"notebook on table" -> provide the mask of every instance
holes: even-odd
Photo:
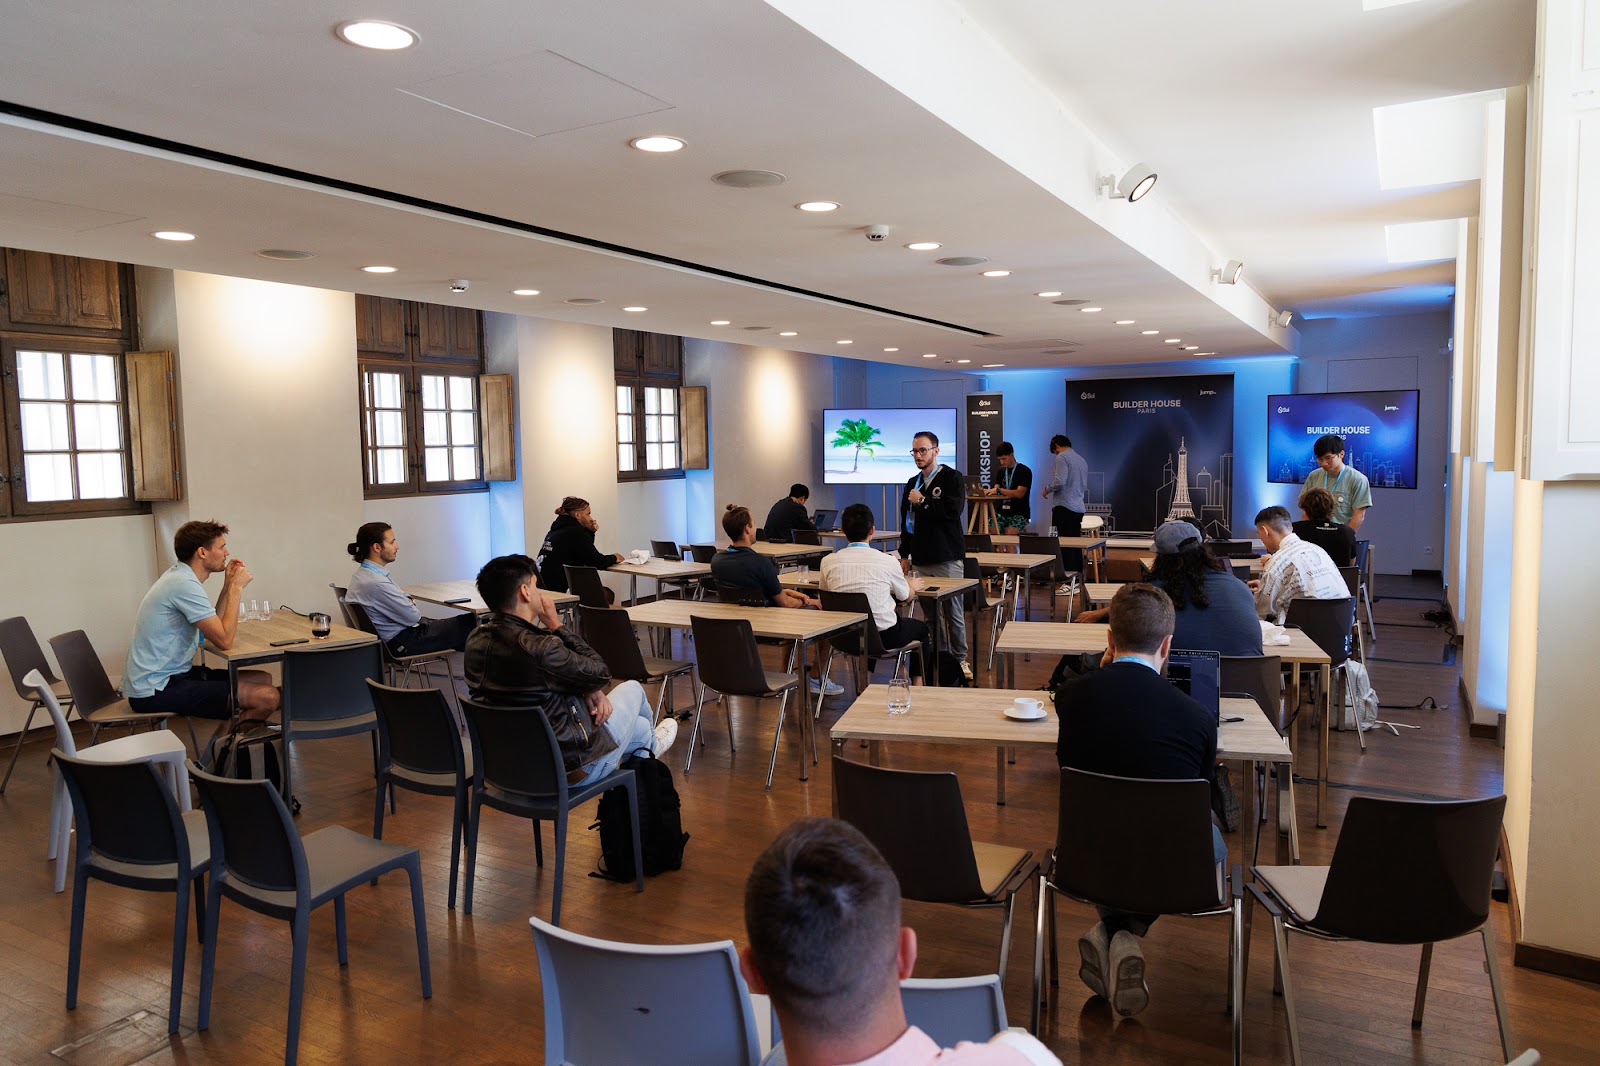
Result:
[[[1171,650],[1168,663],[1167,680],[1190,696],[1220,720],[1220,654],[1215,651],[1176,649]]]

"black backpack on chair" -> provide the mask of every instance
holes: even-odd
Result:
[[[683,852],[690,836],[682,830],[679,798],[670,769],[649,750],[641,748],[621,760],[620,768],[634,771],[640,818],[640,844],[645,876],[650,876],[681,868]],[[635,881],[632,848],[630,812],[625,788],[612,788],[599,801],[597,825],[600,833],[601,855],[600,870],[590,876],[623,882]]]

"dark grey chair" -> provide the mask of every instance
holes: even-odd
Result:
[[[850,593],[819,590],[822,611],[866,614],[868,620],[861,629],[839,631],[830,638],[831,650],[864,657],[869,666],[880,659],[891,658],[895,659],[894,676],[899,676],[903,665],[909,657],[915,656],[922,675],[926,678],[928,667],[928,657],[923,642],[915,642],[894,647],[885,646],[875,621],[868,598],[865,593]],[[861,631],[866,633],[865,648],[862,644]]]
[[[693,615],[691,621],[698,657],[698,685],[693,727],[684,771],[686,775],[691,771],[696,738],[700,736],[701,714],[708,688],[721,695],[726,718],[731,751],[735,750],[728,696],[742,696],[758,699],[779,698],[779,710],[765,786],[770,792],[790,692],[799,688],[800,680],[796,673],[767,672],[763,666],[751,623],[746,619],[720,619]],[[802,742],[800,755],[803,774],[807,746]],[[802,738],[806,729],[801,722]]]
[[[718,550],[714,545],[702,544],[693,544],[688,546],[693,561],[708,565],[713,561]],[[717,591],[717,583],[713,578],[706,576],[698,579],[697,598],[704,598],[707,594],[715,595]]]
[[[691,674],[694,663],[642,655],[638,639],[626,610],[621,608],[598,608],[582,605],[580,610],[585,638],[605,662],[614,680],[636,680],[642,685],[661,683],[653,717],[658,723],[668,700],[672,677]]]
[[[1338,568],[1352,599],[1358,606],[1361,586],[1360,570],[1356,565]],[[1357,658],[1364,663],[1366,659],[1366,644],[1365,631],[1360,621],[1359,611],[1352,610],[1352,634]]]
[[[737,604],[741,606],[760,607],[769,607],[773,604],[764,591],[756,588],[732,585],[719,581],[715,583],[718,602]]]
[[[565,570],[569,591],[578,597],[581,605],[604,608],[610,606],[611,601],[607,594],[607,590],[600,578],[598,569],[593,567],[566,565]]]
[[[432,687],[434,677],[431,667],[435,664],[443,664],[448,687],[453,695],[456,691],[455,682],[465,680],[452,669],[449,651],[418,652],[402,655],[391,650],[386,642],[379,638],[378,643],[383,662],[386,683],[403,687],[414,677],[413,670],[419,673],[423,687]],[[346,591],[337,586],[330,586],[335,590],[340,610],[347,626],[378,637],[377,629],[363,605],[346,599]]]
[[[995,552],[991,534],[980,534],[968,533],[964,535],[965,545],[965,552]]]
[[[570,808],[619,786],[626,789],[632,821],[632,840],[637,892],[644,892],[636,784],[634,771],[621,769],[588,784],[570,784],[561,751],[546,716],[536,710],[496,705],[470,699],[462,699],[471,745],[472,765],[478,769],[473,786],[467,829],[467,864],[464,911],[472,914],[476,855],[482,808],[487,807],[533,821],[536,865],[543,867],[541,821],[553,821],[556,853],[551,923],[559,926],[565,856]]]
[[[423,999],[431,998],[432,988],[419,851],[372,839],[339,825],[326,826],[302,838],[294,829],[290,811],[270,781],[219,778],[191,766],[191,776],[204,801],[213,865],[208,897],[197,1029],[208,1030],[221,902],[224,896],[258,913],[290,922],[292,943],[285,1064],[291,1066],[297,1061],[311,912],[327,902],[333,902],[339,965],[348,964],[345,893],[392,870],[404,869],[409,880]]]
[[[0,795],[4,794],[35,716],[43,706],[42,697],[22,680],[32,671],[37,670],[59,704],[70,713],[72,698],[65,682],[56,677],[25,617],[16,616],[0,620],[0,655],[5,661],[18,696],[29,704],[29,714],[19,734],[4,776],[0,781]]]
[[[127,888],[176,893],[168,1030],[169,1034],[179,1032],[191,892],[196,913],[197,934],[206,941],[205,874],[212,868],[212,853],[203,812],[180,813],[171,787],[148,759],[125,762],[91,762],[56,749],[51,753],[65,782],[77,822],[76,849],[67,975],[66,1010],[76,1009],[88,881],[92,878]]]
[[[1285,625],[1303,630],[1330,658],[1332,691],[1328,703],[1334,716],[1332,725],[1339,726],[1343,711],[1344,665],[1349,659],[1351,647],[1351,632],[1354,621],[1356,600],[1352,597],[1336,599],[1314,599],[1297,597],[1291,600],[1285,615]],[[1364,732],[1359,727],[1356,731],[1361,752],[1366,750]]]
[[[1344,940],[1422,947],[1411,1027],[1421,1028],[1433,944],[1476,933],[1480,934],[1503,1053],[1508,1061],[1514,1054],[1489,917],[1492,878],[1506,798],[1502,795],[1483,799],[1437,802],[1356,796],[1351,799],[1329,866],[1254,866],[1251,896],[1265,907],[1273,922],[1276,967],[1284,1000],[1292,1063],[1301,1062],[1296,1011],[1288,963],[1287,932],[1298,932],[1327,941]]]
[[[282,691],[281,722],[285,748],[283,793],[286,799],[293,796],[292,781],[293,766],[292,747],[298,741],[348,736],[364,733],[371,734],[376,778],[378,759],[377,719],[366,682],[382,680],[381,643],[327,648],[312,646],[286,648],[282,665]]]
[[[791,543],[820,546],[821,542],[818,532],[814,530],[806,530],[796,529],[791,531]]]
[[[1141,780],[1061,768],[1057,846],[1047,857],[1041,879],[1036,930],[1032,1031],[1038,1032],[1039,1015],[1045,1007],[1043,981],[1044,953],[1048,939],[1052,985],[1056,985],[1058,968],[1054,898],[1058,894],[1092,905],[1139,915],[1228,916],[1230,921],[1228,1002],[1232,1018],[1232,1061],[1237,1066],[1242,1054],[1243,958],[1242,871],[1236,864],[1222,872],[1214,859],[1209,780]]]
[[[464,749],[456,719],[442,693],[433,688],[415,689],[391,687],[367,680],[377,721],[378,759],[372,837],[382,840],[386,791],[393,788],[453,798],[450,874],[447,908],[455,908],[462,838],[467,824],[469,791],[475,778],[470,752]]]
[[[1016,892],[1040,875],[1040,864],[1029,850],[972,840],[956,775],[952,772],[925,772],[888,769],[849,761],[836,754],[832,763],[837,816],[857,827],[878,849],[898,877],[903,898],[975,908],[1000,908],[1004,912],[997,972],[1002,979],[1007,970]]]
[[[1357,539],[1356,544],[1356,552],[1354,562],[1361,576],[1358,593],[1358,598],[1364,606],[1366,617],[1369,643],[1376,645],[1377,641],[1372,609],[1373,597],[1370,592],[1372,577],[1369,554],[1371,541]]]
[[[1063,587],[1069,588],[1068,597],[1067,621],[1072,622],[1077,592],[1080,586],[1081,572],[1077,571],[1067,572],[1062,561],[1059,538],[1019,534],[1019,553],[1024,554],[1049,555],[1053,560],[1049,567],[1034,573],[1036,578],[1048,582],[1051,595],[1051,616],[1053,621],[1057,615],[1057,602]]]
[[[160,713],[141,713],[134,710],[111,682],[99,657],[85,633],[80,630],[57,635],[49,639],[77,715],[89,724],[92,744],[97,738],[101,728],[112,724],[163,726],[171,715]],[[199,750],[192,721],[187,721],[194,750]]]
[[[973,590],[974,611],[980,621],[985,613],[990,614],[990,646],[988,662],[988,669],[992,672],[994,668],[995,646],[1005,623],[1008,609],[1008,600],[1003,587],[999,598],[990,600],[985,589],[981,568],[975,559],[963,558],[963,577],[978,581]],[[975,651],[978,644],[975,633],[973,646]],[[930,627],[937,623],[931,620]]]

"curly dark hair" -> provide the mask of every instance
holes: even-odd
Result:
[[[1229,565],[1217,557],[1208,543],[1202,542],[1198,547],[1173,554],[1156,554],[1149,580],[1161,586],[1167,593],[1175,609],[1181,610],[1192,603],[1196,608],[1203,609],[1209,606],[1204,584],[1206,571],[1227,572]]]

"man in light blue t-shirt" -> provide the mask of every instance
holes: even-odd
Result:
[[[1352,530],[1359,530],[1364,522],[1371,505],[1370,482],[1364,474],[1344,462],[1345,444],[1341,436],[1330,434],[1318,438],[1314,445],[1314,452],[1319,468],[1309,473],[1304,483],[1303,491],[1319,488],[1328,491],[1334,498],[1333,523],[1346,525]]]
[[[253,578],[241,560],[229,560],[226,542],[227,527],[213,521],[190,521],[178,528],[173,540],[178,561],[158,578],[141,602],[120,688],[135,712],[229,719],[231,698],[227,671],[193,664],[202,636],[220,650],[228,650],[235,641],[241,591]],[[280,707],[280,690],[265,681],[266,675],[253,671],[242,674],[238,686],[238,712],[242,720],[266,720]],[[221,597],[215,606],[208,600],[203,583],[213,573],[225,573]]]

